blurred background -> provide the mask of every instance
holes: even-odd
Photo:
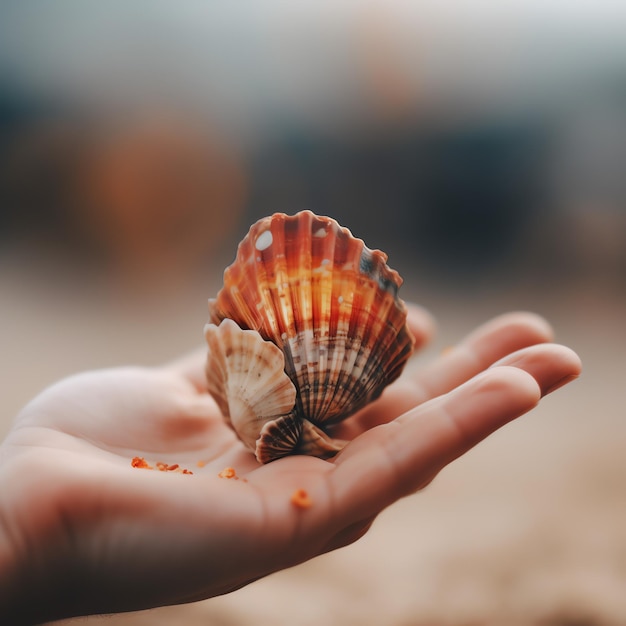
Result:
[[[0,310],[1,436],[23,404],[48,384],[78,370],[128,363],[157,364],[201,343],[207,298],[215,294],[238,242],[255,219],[279,211],[290,213],[306,208],[335,217],[372,247],[384,249],[404,278],[403,296],[430,309],[439,321],[439,335],[424,360],[497,313],[528,308],[549,318],[560,341],[577,349],[585,364],[582,378],[448,468],[426,491],[389,509],[360,543],[212,601],[110,618],[109,624],[263,624],[514,625],[570,626],[626,624],[626,420],[623,389],[626,336],[626,6],[620,2],[387,0],[226,3],[146,1],[93,3],[61,0],[54,2],[3,2],[0,8]]]

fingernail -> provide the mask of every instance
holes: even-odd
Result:
[[[579,377],[578,375],[574,374],[573,375],[569,375],[562,378],[542,392],[543,396],[547,395],[560,388],[571,382]]]

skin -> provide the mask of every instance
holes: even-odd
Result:
[[[80,615],[120,612],[195,601],[231,592],[259,578],[354,542],[366,532],[378,514],[394,502],[427,486],[440,470],[500,427],[533,408],[543,396],[579,376],[582,364],[571,349],[551,343],[552,332],[546,321],[530,313],[510,313],[488,322],[428,365],[418,367],[411,361],[399,379],[374,403],[345,422],[334,435],[351,441],[332,461],[300,456],[289,457],[261,466],[225,424],[212,398],[204,391],[204,350],[158,368],[121,368],[77,374],[46,389],[23,409],[0,449],[0,623],[27,624]],[[409,323],[419,348],[431,338],[434,325],[427,312],[410,306]],[[137,455],[153,465],[159,461],[190,469],[194,475],[135,468],[130,461]],[[312,504],[307,509],[294,505],[290,497],[298,489],[305,489]],[[218,477],[225,467],[235,468],[239,480]]]

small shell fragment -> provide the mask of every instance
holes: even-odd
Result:
[[[299,508],[306,509],[312,506],[313,502],[306,490],[300,488],[293,492],[290,499],[293,505]]]
[[[170,464],[163,462],[156,462],[155,466],[150,465],[143,457],[134,456],[131,461],[131,466],[134,468],[154,470],[155,469],[161,472],[171,472],[192,475],[193,472],[185,468],[181,468],[178,463]]]
[[[227,467],[218,473],[218,477],[222,478],[231,479],[238,479],[235,469],[231,467]]]
[[[153,467],[148,464],[146,460],[142,457],[137,457],[136,455],[131,461],[131,466],[135,468],[146,469],[153,469]]]

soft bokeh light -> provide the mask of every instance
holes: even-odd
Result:
[[[626,339],[626,6],[617,2],[379,0],[232,3],[144,1],[5,2],[0,8],[0,370],[4,383],[0,432],[5,433],[19,408],[48,383],[78,370],[127,363],[157,364],[201,343],[207,298],[214,294],[238,241],[253,220],[276,211],[293,212],[305,208],[333,216],[372,246],[384,249],[405,280],[404,297],[429,307],[440,321],[440,336],[430,354],[452,343],[478,323],[507,309],[532,309],[547,316],[557,329],[557,339],[579,351],[586,369],[581,380],[450,467],[426,492],[387,511],[363,542],[225,597],[196,605],[112,618],[114,624],[216,623],[467,624],[622,624],[626,618],[626,512],[622,376]]]

